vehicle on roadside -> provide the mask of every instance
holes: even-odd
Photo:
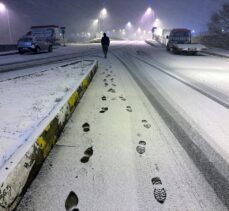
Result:
[[[45,39],[49,39],[49,40],[52,44],[53,45],[59,45],[63,44],[64,40],[64,36],[62,28],[66,28],[64,27],[60,27],[56,25],[41,25],[39,26],[31,26],[30,31],[26,34],[28,34]]]
[[[163,28],[162,33],[160,40],[160,43],[166,46],[168,41],[167,36],[169,36],[169,35],[171,31],[171,29],[164,29]]]
[[[165,37],[168,39],[166,47],[167,51],[170,51],[176,54],[181,53],[186,53],[191,55],[195,55],[199,52],[205,50],[206,50],[206,48],[205,46],[200,44],[196,44],[192,43],[191,36],[191,31],[188,29],[172,29],[169,35],[169,36]]]
[[[41,52],[41,51],[45,51],[52,52],[53,48],[52,44],[49,40],[41,38],[42,37],[30,36],[24,36],[18,40],[17,44],[17,48],[19,53],[22,54],[26,52],[31,51],[37,53],[37,54]]]

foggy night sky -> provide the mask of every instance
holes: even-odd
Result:
[[[210,16],[221,8],[222,4],[229,1],[229,0],[0,0],[2,2],[9,8],[11,27],[13,35],[15,41],[23,34],[28,31],[31,25],[46,25],[53,24],[61,26],[66,26],[68,34],[87,31],[92,20],[97,18],[101,8],[106,7],[110,16],[104,23],[104,27],[110,30],[115,29],[124,28],[125,24],[130,21],[138,27],[142,15],[149,5],[155,10],[157,16],[162,22],[162,28],[183,27],[193,29],[197,31],[206,31],[207,25],[206,25],[210,18]],[[0,43],[6,43],[8,39],[8,27],[6,15],[1,13],[0,16]]]

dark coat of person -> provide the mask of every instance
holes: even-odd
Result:
[[[104,34],[103,38],[102,36],[101,42],[102,46],[109,46],[110,45],[110,41],[109,37],[108,37]]]

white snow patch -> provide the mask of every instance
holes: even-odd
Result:
[[[93,61],[84,61],[82,66],[82,62],[71,64],[67,66],[60,65],[54,65],[46,70],[43,66],[40,72],[36,72],[33,74],[27,75],[12,79],[0,82],[0,114],[1,118],[0,125],[0,169],[4,164],[17,150],[21,146],[25,143],[40,125],[44,119],[46,119],[53,110],[61,103],[65,96],[71,93],[75,87],[82,79],[86,74],[93,63]],[[64,118],[60,117],[59,121],[62,122]]]

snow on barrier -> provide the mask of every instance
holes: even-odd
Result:
[[[8,160],[4,167],[0,173],[0,211],[13,210],[17,205],[27,188],[31,183],[37,174],[42,164],[47,157],[52,148],[56,143],[59,137],[63,130],[65,125],[74,111],[80,100],[90,83],[97,70],[99,62],[95,61],[91,69],[86,76],[82,79],[77,87],[69,96],[61,106],[59,110],[57,109],[50,114],[51,121],[45,122],[41,126],[27,142],[26,146],[20,148],[14,156],[14,160],[17,159],[16,162],[12,162],[12,158]]]

